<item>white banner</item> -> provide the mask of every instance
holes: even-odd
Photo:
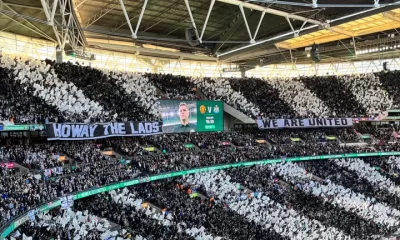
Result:
[[[260,120],[262,119],[257,120],[258,128],[260,129],[264,129],[287,128],[310,128],[331,127],[345,127],[352,126],[353,124],[352,118],[329,118],[325,119],[323,118],[319,119],[311,118],[309,119],[270,119]]]

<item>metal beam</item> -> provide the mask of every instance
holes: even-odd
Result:
[[[250,41],[250,43],[254,43],[255,42],[253,38],[252,37],[252,36],[247,20],[244,10],[243,6],[241,5],[239,5],[239,8],[243,18],[247,31],[249,35]]]
[[[265,15],[265,12],[262,12],[259,22],[253,37],[253,40],[255,40],[255,38],[256,38],[260,27],[262,22]]]
[[[215,3],[215,0],[211,0],[211,4],[210,4],[206,19],[204,23],[200,37],[200,41],[202,41],[203,36],[208,22],[209,18],[210,15],[213,7]]]
[[[162,8],[162,13],[156,18],[153,19],[153,21],[158,21],[155,23],[144,27],[146,28],[142,31],[145,32],[152,28],[163,21],[165,19],[164,15],[165,16],[173,13],[170,13],[174,10],[177,5],[180,6],[182,6],[178,3],[180,3],[180,0],[178,0],[169,5],[163,9]]]
[[[70,8],[71,16],[73,17],[73,21],[72,24],[74,27],[72,30],[72,32],[75,36],[75,32],[77,32],[78,36],[78,42],[80,42],[82,46],[86,46],[87,44],[86,37],[81,26],[81,20],[80,15],[78,9],[75,8],[71,0],[70,4]]]
[[[216,0],[211,0],[211,2],[209,8],[209,9],[205,18],[202,18],[203,15],[201,14],[197,14],[197,21],[200,22],[204,19],[203,27],[200,35],[198,39],[199,39],[200,42],[204,42],[203,39],[204,34],[207,27],[207,25],[209,22],[209,18]],[[167,30],[165,35],[167,36],[176,31],[184,27],[186,28],[187,27],[187,23],[181,19],[179,19],[179,20],[175,22],[175,20],[173,23],[174,27],[173,29],[169,29]],[[199,6],[195,8],[190,10],[192,14],[194,22],[195,20],[193,14],[199,10],[203,10],[202,6]],[[217,9],[221,6],[218,6],[214,9]],[[198,34],[199,33],[199,29],[197,29]]]
[[[54,18],[56,10],[58,4],[58,0],[54,0],[53,5],[51,10],[52,10],[50,14],[50,23],[53,24],[54,20]]]
[[[125,25],[126,23],[127,25],[127,21],[123,21],[123,19],[120,23],[115,25],[113,30],[111,31],[115,31],[119,29]],[[131,21],[136,18],[139,17],[139,14],[138,14],[133,17],[128,20]]]
[[[130,30],[132,34],[132,38],[136,38],[135,39],[137,38],[135,31],[133,29],[131,24],[129,20],[129,17],[124,4],[123,1],[124,0],[119,0],[120,4],[126,20]]]
[[[278,41],[282,41],[288,39],[292,32],[286,33],[266,39],[256,41],[256,44],[251,44],[244,46],[238,47],[227,51],[223,53],[217,54],[221,61],[222,60],[231,58],[235,57],[236,60],[238,58],[238,54],[242,55],[246,52],[250,51],[261,44],[270,43],[274,43]],[[335,22],[336,24],[339,22],[350,21],[351,19],[358,18],[361,16],[365,17],[370,16],[374,14],[382,13],[386,9],[390,10],[397,9],[396,7],[400,1],[392,4],[388,4],[377,9],[370,9],[364,10],[351,14],[327,21],[331,24]],[[362,31],[356,31],[353,36],[358,36],[380,31],[394,28],[398,25],[391,23],[383,26],[379,26],[375,28],[369,29]],[[320,24],[315,24],[302,28],[302,31],[307,30],[317,30]],[[228,3],[233,2],[238,5],[237,0],[217,0],[219,1]],[[259,10],[258,6],[253,9]],[[311,23],[311,19],[309,22]]]
[[[62,44],[62,38],[59,33],[56,26],[54,24],[54,19],[52,20],[51,21],[51,16],[49,3],[45,0],[41,0],[41,2],[44,12],[46,16],[47,22],[50,26],[52,26],[53,31],[57,40],[58,45],[63,51],[64,47]],[[56,0],[54,1],[59,1],[57,0]]]
[[[83,23],[83,27],[86,28],[87,28],[93,24],[98,20],[118,6],[113,2],[112,2],[103,7],[101,11],[97,14],[96,14]]]
[[[211,23],[212,22],[214,26],[213,27],[214,29],[218,28],[219,27],[214,25],[223,25],[218,23],[222,20],[220,19],[219,21],[215,22],[206,19],[208,15],[209,14],[207,14],[204,19],[202,13],[198,13],[200,11],[205,9],[201,7],[203,6],[197,6],[196,8],[192,9],[192,14],[197,13],[197,17],[196,20],[200,23],[203,19],[205,24],[206,20],[207,20],[207,24]],[[174,22],[170,25],[172,25],[175,27],[173,29],[169,29],[167,30],[165,35],[167,36],[176,31],[182,28],[186,28],[188,24],[187,23],[184,19],[175,19],[173,20],[169,19]],[[222,5],[218,6],[213,9],[211,8],[209,6],[209,11],[207,11],[211,14],[211,11],[218,9]],[[205,25],[204,25],[203,26],[204,31],[207,26]],[[201,41],[202,42],[204,42],[202,37],[200,35]],[[181,17],[184,18],[188,17],[185,15]],[[174,16],[178,16],[178,14],[174,14]]]
[[[288,17],[284,18],[286,19],[295,37],[296,37],[296,32],[289,18]]]
[[[137,23],[135,33],[137,36],[139,28],[143,17],[144,13],[145,12],[148,1],[149,0],[145,0],[144,5],[143,4],[142,9]]]
[[[162,34],[148,33],[139,31],[138,38],[135,42],[139,44],[145,43],[150,44],[166,47],[180,49],[185,49],[189,51],[198,52],[205,52],[208,56],[211,52],[211,50],[200,47],[194,47],[187,45],[187,40],[183,38],[171,37],[166,37]],[[94,26],[84,32],[88,38],[93,38],[110,39],[120,41],[129,41],[131,38],[130,30],[126,29],[120,29],[115,33],[109,31],[109,28],[101,26]]]
[[[45,13],[48,24],[50,25],[54,24],[49,20],[51,19],[50,14],[48,3],[44,0],[41,0],[42,7],[44,12]]]
[[[374,0],[374,4],[318,4],[316,0],[315,0],[311,3],[301,2],[293,2],[277,0],[248,0],[248,2],[268,3],[273,4],[288,5],[297,6],[317,8],[376,8],[383,7],[387,6],[400,5],[400,2],[391,3],[385,4],[381,4],[380,5],[379,0]]]
[[[215,23],[217,24],[221,24],[219,23],[223,22],[228,19],[233,17],[237,17],[237,14],[230,14],[232,15],[228,15],[225,17],[220,19]],[[215,33],[207,38],[206,40],[209,40],[215,38],[213,37],[221,36],[221,34],[218,30],[218,33]],[[227,31],[223,31],[224,34]]]
[[[141,55],[149,54],[152,55],[157,54],[161,56],[166,56],[178,58],[182,58],[195,60],[202,61],[216,61],[218,58],[201,55],[196,55],[188,53],[167,51],[156,49],[152,49],[140,47],[136,47],[133,42],[123,41],[124,42],[102,39],[88,38],[88,42],[93,45],[102,47],[102,48],[116,51],[127,52],[140,52]]]
[[[201,44],[201,40],[199,35],[198,30],[195,23],[190,7],[188,0],[184,0],[186,6],[189,14],[190,20],[191,18],[191,23],[195,31],[196,37],[200,42]]]
[[[52,6],[49,1],[45,0],[41,0],[42,6],[46,16],[47,24],[51,26],[57,40],[58,45],[63,51],[68,39],[70,41],[69,45],[74,49],[77,49],[79,42],[82,46],[86,46],[86,40],[83,34],[79,23],[76,19],[75,13],[72,4],[72,0],[53,0]],[[55,13],[58,10],[60,14],[60,22],[54,19]]]
[[[16,20],[11,17],[10,17],[6,14],[1,12],[2,16],[3,15],[10,20],[23,27],[43,37],[51,41],[56,42],[57,42],[56,40],[52,38],[47,35],[44,35],[40,32],[27,26],[28,25],[25,25]],[[6,30],[4,29],[2,30],[0,31],[2,31]],[[9,27],[8,25],[7,29]]]
[[[246,8],[263,12],[263,11],[266,13],[284,17],[288,17],[289,19],[293,19],[305,22],[306,21],[310,23],[318,25],[322,25],[324,23],[323,22],[311,19],[306,18],[301,16],[295,15],[282,11],[273,9],[258,5],[246,2],[243,2],[239,0],[217,0],[217,1],[225,3],[239,6],[241,5]]]
[[[22,18],[23,20],[24,21],[36,30],[35,32],[40,34],[42,36],[52,41],[55,41],[55,39],[51,37],[34,24],[27,20],[28,19]],[[18,14],[13,8],[6,4],[4,5],[11,11],[16,14]],[[43,10],[44,9],[39,9],[41,10],[35,17],[38,15],[42,14]],[[0,0],[0,3],[2,3],[4,2]],[[31,28],[30,30],[32,30]]]
[[[233,20],[231,24],[222,34],[219,38],[218,40],[224,42],[228,40],[242,25],[244,23],[243,16],[240,12]],[[224,43],[216,44],[216,45],[214,49],[214,53],[218,52],[224,44]],[[255,13],[257,12],[253,11],[250,13],[249,20],[250,22],[250,19],[255,17]]]
[[[76,9],[78,9],[81,5],[87,1],[88,0],[74,0],[73,2],[75,10]]]
[[[34,6],[30,5],[20,4],[15,3],[11,3],[3,1],[0,1],[1,2],[6,6],[11,6],[25,8],[39,10],[43,10],[43,8],[41,7]]]

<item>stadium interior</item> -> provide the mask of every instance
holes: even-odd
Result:
[[[400,25],[400,1],[394,0],[43,0],[0,0],[0,240],[123,240],[268,240],[295,240],[400,239]]]

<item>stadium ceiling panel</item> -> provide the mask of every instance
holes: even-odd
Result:
[[[94,47],[111,50],[129,52],[157,57],[164,57],[170,54],[171,58],[187,58],[192,53],[192,60],[219,60],[231,62],[251,62],[269,54],[283,53],[305,47],[313,43],[330,43],[356,36],[356,40],[362,40],[362,36],[384,31],[390,31],[400,25],[397,0],[312,0],[308,1],[298,0],[170,0],[25,0],[0,0],[0,29],[6,31],[56,42],[61,47],[66,45],[66,49],[81,47]],[[187,28],[194,29],[196,44],[189,44],[185,34]],[[339,19],[335,22],[328,22],[333,19]]]
[[[365,35],[377,32],[381,32],[392,29],[399,28],[400,26],[400,9],[393,9],[395,10],[388,11],[352,21],[338,25],[334,27],[328,27],[322,30],[307,34],[301,36],[277,43],[276,45],[281,48],[295,49],[297,48],[310,46],[314,43],[318,44],[330,42]]]

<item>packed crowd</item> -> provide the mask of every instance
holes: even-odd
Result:
[[[399,224],[400,208],[399,202],[400,192],[396,175],[400,172],[400,157],[382,157],[359,159],[335,159],[314,162],[282,163],[199,173],[182,177],[137,185],[89,197],[75,202],[74,207],[77,211],[70,220],[63,218],[67,210],[52,212],[54,221],[50,222],[47,230],[41,226],[43,215],[37,216],[38,220],[34,223],[27,223],[17,231],[30,234],[36,228],[35,236],[49,232],[55,236],[71,232],[71,236],[82,233],[82,239],[90,239],[91,235],[104,233],[105,229],[100,227],[103,231],[90,231],[88,225],[92,225],[91,221],[82,225],[84,230],[80,233],[74,225],[74,217],[96,216],[97,219],[106,219],[124,230],[124,234],[129,233],[124,239],[204,239],[208,240],[237,239],[375,239],[396,232]]]
[[[74,84],[88,95],[88,98],[95,99],[108,111],[104,113],[106,119],[104,119],[94,117],[97,123],[108,119],[122,121],[143,121],[157,119],[155,108],[155,90],[148,82],[146,78],[141,77],[135,78],[138,75],[132,75],[112,72],[107,75],[100,70],[86,66],[81,66],[70,63],[56,63],[53,61],[46,60],[47,65],[54,68],[54,72],[59,75],[61,80],[66,83]],[[128,91],[124,84],[134,85],[139,91]],[[131,79],[135,80],[130,82]]]
[[[257,105],[260,109],[260,114],[266,117],[272,119],[289,118],[296,118],[296,112],[293,107],[289,105],[280,97],[280,93],[278,89],[276,89],[267,82],[261,79],[233,79],[229,79],[232,89],[242,94],[249,100]]]
[[[193,100],[197,99],[196,91],[197,89],[196,85],[191,81],[189,77],[182,76],[169,74],[155,74],[147,73],[143,76],[147,78],[159,89],[160,89],[163,94],[161,97],[165,99],[178,99]]]
[[[59,159],[63,156],[68,156],[75,161],[82,163],[88,163],[100,160],[107,160],[107,156],[102,155],[100,150],[101,144],[94,142],[75,141],[73,142],[50,142],[35,144],[25,144],[5,145],[0,148],[0,161],[5,162],[15,162],[30,169],[41,170],[62,167],[64,159]]]
[[[381,74],[377,76],[372,74],[340,76],[308,77],[303,77],[296,79],[281,78],[261,79],[254,78],[234,79],[195,79],[193,80],[201,91],[209,98],[214,99],[220,99],[240,110],[250,116],[255,117],[261,115],[267,118],[301,118],[346,117],[379,117],[388,109],[394,106],[393,104],[399,105],[399,101],[395,99],[396,94],[395,91],[397,85],[391,79],[395,79],[399,72],[391,72],[389,75]]]
[[[204,164],[215,162],[219,163],[245,161],[248,156],[251,160],[266,158],[274,158],[323,154],[364,151],[370,151],[366,149],[358,149],[342,144],[346,143],[357,143],[361,140],[354,128],[321,128],[319,129],[296,129],[254,130],[246,130],[215,133],[192,133],[166,134],[129,138],[120,137],[82,141],[60,141],[41,142],[27,141],[5,142],[0,149],[0,161],[5,162],[15,162],[29,169],[41,170],[62,167],[66,158],[79,163],[89,163],[100,159],[107,160],[108,156],[103,156],[102,151],[110,148],[117,152],[130,158],[137,158],[137,162],[157,164],[163,159],[177,166],[180,161],[185,166],[185,159],[197,159]],[[382,147],[394,147],[386,144]]]
[[[85,122],[89,121],[100,122],[115,120],[120,121],[137,120],[141,121],[159,119],[156,88],[149,83],[148,79],[138,74],[114,72],[105,72],[92,68],[67,63],[57,64],[51,60],[42,61],[19,58],[11,58],[7,56],[2,56],[0,62],[1,72],[1,80],[3,84],[0,101],[2,105],[1,117],[3,121],[10,121],[18,123],[68,122]]]
[[[83,200],[81,206],[85,206],[89,202],[93,202],[97,203],[88,208],[90,213],[102,216],[110,216],[110,220],[124,227],[130,226],[130,231],[142,236],[147,239],[202,239],[206,240],[239,239],[263,239],[264,236],[269,236],[275,239],[285,239],[270,229],[263,229],[261,225],[256,225],[243,219],[240,215],[221,206],[216,204],[208,199],[190,196],[186,190],[178,188],[173,181],[163,181],[152,184],[145,184],[126,189],[116,191],[112,191],[104,196],[94,196],[88,199]]]
[[[260,109],[254,104],[248,100],[246,98],[243,94],[239,92],[234,90],[230,84],[229,80],[225,79],[215,79],[217,80],[206,78],[203,79],[201,78],[192,79],[196,85],[202,92],[204,94],[210,99],[221,100],[235,108],[251,117],[255,118],[260,115]]]
[[[382,84],[383,88],[388,92],[393,104],[394,109],[395,108],[399,108],[400,106],[400,96],[399,92],[400,88],[400,84],[398,80],[400,73],[400,71],[395,70],[397,71],[381,72],[376,74]]]
[[[369,150],[341,146],[338,141],[316,143],[324,135],[331,134],[330,129],[312,130],[303,131],[276,130],[280,133],[266,132],[232,132],[204,134],[200,133],[192,133],[148,136],[137,138],[112,138],[94,141],[52,142],[38,144],[2,146],[1,155],[2,161],[12,161],[31,168],[41,170],[43,174],[6,175],[2,180],[2,210],[0,209],[2,223],[12,219],[20,213],[26,211],[39,204],[50,201],[57,197],[90,188],[132,178],[136,176],[188,169],[196,167],[256,160],[300,156],[317,155],[363,151]],[[130,164],[113,160],[102,154],[102,150],[111,148],[123,155],[132,158]],[[303,139],[303,143],[289,143],[275,139],[285,139],[284,135],[289,138],[295,136]],[[69,156],[73,160],[71,164],[65,165],[59,158],[61,154]],[[163,151],[145,154],[145,146],[154,146]],[[182,149],[184,143],[190,143],[196,146],[196,150]],[[336,131],[336,136],[347,135],[349,130],[343,129]],[[260,138],[270,142],[270,144],[258,144],[255,140]],[[228,141],[229,145],[221,144]],[[62,172],[57,172],[60,168]]]
[[[275,164],[213,172],[201,173],[187,176],[185,182],[190,185],[203,185],[208,195],[213,196],[216,202],[227,206],[249,220],[262,223],[269,228],[275,229],[278,234],[294,239],[374,239],[397,231],[398,225],[399,207],[397,199],[399,196],[398,187],[385,172],[376,170],[378,166],[369,165],[370,158],[365,161],[359,159],[333,159],[328,161]],[[386,158],[380,159],[385,163],[390,162],[394,170],[399,158],[391,157],[390,161]]]
[[[0,59],[0,80],[3,87],[0,91],[1,120],[19,123],[64,122],[87,122],[160,120],[158,99],[197,99],[202,97],[201,92],[209,99],[222,100],[255,119],[261,115],[267,118],[344,117],[362,116],[380,117],[386,110],[400,105],[400,101],[397,90],[399,72],[395,71],[387,73],[341,76],[303,77],[296,79],[259,79],[255,78],[229,79],[192,78],[167,74],[144,74],[104,71],[86,66],[76,65],[72,63],[57,63],[49,60],[43,61],[20,58],[11,58],[5,55]]]
[[[108,184],[133,178],[139,175],[139,171],[131,166],[115,161],[110,161],[99,159],[92,162],[79,164],[63,169],[63,175],[53,174],[49,175],[44,173],[42,174],[29,173],[20,175],[7,175],[0,180],[0,190],[2,197],[0,200],[0,219],[1,225],[14,218],[21,213],[41,204],[49,202],[64,195]]]
[[[143,240],[139,238],[131,238],[132,236],[127,230],[123,229],[113,230],[112,226],[108,220],[89,214],[87,210],[82,212],[80,211],[75,212],[70,208],[63,210],[52,210],[47,213],[39,213],[23,225],[10,237],[13,239],[18,239],[22,237],[23,240],[65,239],[84,240],[109,239],[121,240],[124,239],[134,239]]]
[[[28,149],[26,154],[31,160],[35,152],[47,154],[46,146],[51,146],[53,152],[59,151],[68,152],[78,162],[74,168],[65,169],[64,175],[54,177],[35,175],[4,176],[1,183],[1,206],[0,211],[2,223],[12,219],[20,213],[31,209],[41,203],[47,202],[63,195],[143,175],[165,172],[223,163],[257,160],[265,158],[279,158],[286,156],[319,155],[340,152],[356,152],[356,149],[340,147],[332,143],[317,144],[321,130],[314,133],[310,130],[297,132],[282,130],[282,134],[276,134],[278,139],[284,135],[301,137],[306,142],[314,143],[309,145],[280,143],[273,145],[272,149],[266,146],[254,144],[254,139],[262,136],[251,133],[189,134],[163,136],[152,136],[141,138],[118,138],[93,142],[55,143]],[[351,162],[340,160],[317,162],[327,165],[314,170],[319,165],[315,162],[281,165],[263,169],[274,173],[258,172],[252,168],[251,173],[243,174],[234,172],[233,177],[248,176],[235,181],[261,192],[268,192],[271,187],[273,195],[269,196],[271,204],[278,203],[284,206],[289,206],[288,210],[276,209],[268,210],[271,216],[281,215],[295,207],[302,208],[298,213],[289,213],[288,218],[281,223],[276,222],[265,215],[259,216],[271,222],[271,228],[264,229],[263,226],[242,227],[258,240],[258,236],[277,236],[294,239],[297,233],[300,237],[311,236],[322,239],[339,239],[346,236],[361,236],[367,239],[373,234],[385,234],[393,232],[393,224],[397,223],[389,216],[399,214],[390,209],[397,208],[397,196],[400,192],[395,185],[398,181],[396,175],[400,165],[400,160],[393,158],[386,159],[377,158],[357,159]],[[236,212],[238,205],[230,205],[228,199],[213,212],[207,211],[198,219],[187,214],[192,211],[203,211],[210,204],[206,201],[200,202],[196,199],[178,208],[167,203],[182,203],[187,196],[185,192],[175,192],[174,183],[169,182],[164,184],[148,184],[143,186],[141,198],[163,208],[171,209],[172,216],[177,216],[184,211],[184,223],[170,221],[169,225],[151,233],[157,236],[176,236],[180,239],[205,239],[213,237],[229,238],[233,232],[227,226],[237,222],[237,228],[246,223],[246,219],[240,220],[244,212]],[[142,146],[139,144],[163,144],[170,152],[155,154],[135,154],[130,166],[101,155],[100,150],[118,144],[118,140],[123,140],[121,145],[128,150],[133,146]],[[102,204],[96,200],[99,204],[83,204],[84,208],[91,205],[96,207],[92,214],[109,219],[127,227],[149,216],[145,210],[124,218],[124,215],[110,213],[121,212],[111,203],[112,197],[104,201],[101,195]],[[378,219],[366,218],[366,212],[357,212],[347,213],[355,207],[346,205],[341,209],[335,209],[336,204],[344,204],[350,193],[361,203],[371,207],[368,211],[377,211]],[[313,220],[306,220],[301,232],[289,232],[300,226],[287,229],[281,224],[301,218],[298,214],[305,214],[310,219],[317,219],[322,223],[317,223]],[[280,176],[286,182],[305,192],[290,195],[286,192],[282,192],[284,188],[274,182],[272,176]],[[191,141],[201,150],[194,153],[174,148],[177,142]],[[308,182],[310,175],[302,176],[301,171],[309,171],[326,180],[319,188],[312,185],[318,183]],[[232,219],[220,227],[216,227],[217,223],[206,224],[205,219],[211,219],[207,214]],[[146,238],[144,232],[154,228],[157,221],[151,218],[148,228],[143,227],[143,231],[128,229],[133,235]],[[326,219],[319,213],[325,210],[326,200],[333,204],[326,207],[339,218]],[[337,222],[340,217],[358,223],[352,227],[347,224]],[[238,145],[233,147],[221,147],[219,141],[229,141]],[[312,210],[312,204],[305,211],[304,200],[322,207]],[[209,175],[205,178],[218,182],[224,179],[222,175],[215,178]],[[122,207],[122,212],[132,212],[134,205]],[[23,232],[40,232],[35,225]],[[67,234],[67,231],[53,230],[51,234]],[[259,223],[257,216],[249,216],[247,219]],[[199,190],[209,197],[206,186]],[[381,166],[380,172],[375,172],[375,166]],[[216,204],[222,198],[213,196]],[[320,201],[321,191],[327,193]],[[257,185],[251,185],[251,175]],[[310,185],[315,189],[315,193],[310,193]],[[330,176],[339,172],[344,176]],[[20,149],[16,147],[12,150],[14,154]],[[164,219],[163,215],[157,214],[158,218]],[[332,194],[338,194],[337,198],[332,198]],[[336,179],[336,186],[330,183]],[[252,139],[253,144],[245,144]],[[285,166],[293,166],[288,171]],[[342,134],[348,134],[345,128]],[[38,158],[40,163],[45,158]],[[266,137],[272,133],[265,132]],[[119,201],[125,203],[127,199]],[[201,185],[197,182],[190,183]],[[217,229],[228,229],[223,231]]]
[[[178,179],[143,184],[78,201],[76,207],[79,211],[56,211],[36,216],[36,222],[26,224],[12,236],[17,239],[71,238],[96,239],[111,236],[105,218],[122,226],[125,230],[112,234],[114,238],[135,239],[347,239],[371,239],[378,235],[393,233],[400,222],[400,192],[398,175],[400,170],[400,160],[396,157],[377,157],[351,160],[335,159],[317,162],[286,163],[198,174]],[[4,123],[87,122],[160,120],[157,98],[182,99],[196,99],[200,90],[208,99],[220,99],[252,117],[277,118],[377,116],[390,107],[400,105],[396,80],[398,71],[387,74],[351,76],[302,77],[298,79],[194,79],[172,75],[105,72],[89,67],[51,61],[40,61],[2,56],[0,60],[0,80],[4,87],[0,91],[0,120]],[[285,159],[289,157],[377,151],[400,151],[400,146],[397,142],[398,126],[379,126],[361,125],[356,128],[290,129],[201,133],[166,134],[132,138],[113,138],[91,141],[4,144],[0,149],[0,161],[17,163],[30,169],[40,171],[11,175],[5,168],[0,168],[0,221],[2,225],[24,212],[65,195],[141,176],[213,165],[265,159]],[[110,148],[129,160],[115,161],[101,152]],[[360,145],[361,134],[370,134],[374,142],[366,147]],[[67,156],[72,159],[70,164],[65,164],[60,157]]]

